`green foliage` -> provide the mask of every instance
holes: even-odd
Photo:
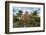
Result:
[[[16,18],[18,17],[17,16],[13,16],[13,23],[17,22],[18,21],[20,20]]]
[[[16,16],[13,16],[13,22],[14,24],[13,24],[13,27],[15,28],[15,27],[39,27],[40,26],[40,17],[38,15],[37,11],[35,11],[32,13],[30,14],[30,16],[28,17],[24,15],[25,16],[25,19],[26,21],[24,22],[24,20],[18,18],[21,17],[22,13],[24,11],[20,10],[18,12]],[[30,20],[27,20],[27,19],[30,19]],[[25,26],[24,26],[24,23],[25,23]],[[28,14],[28,13],[27,14]],[[23,17],[24,18],[24,17]],[[30,17],[30,18],[29,18]]]
[[[19,10],[17,14],[17,16],[23,15],[22,14],[23,11],[21,10]]]
[[[36,15],[38,14],[37,11],[35,11],[31,14]]]

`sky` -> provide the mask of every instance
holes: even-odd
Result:
[[[40,8],[36,7],[38,8],[34,7],[13,7],[13,13],[15,16],[17,12],[18,13],[19,10],[22,10],[24,15],[25,12],[26,11],[30,14],[35,11],[39,12],[40,14]]]

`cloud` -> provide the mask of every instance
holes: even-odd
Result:
[[[13,9],[14,11],[12,12],[18,13],[19,10],[21,10],[23,11],[24,14],[26,10],[29,14],[30,13],[35,11],[40,12],[40,8],[36,7],[38,8],[34,7],[18,7],[14,6]]]

